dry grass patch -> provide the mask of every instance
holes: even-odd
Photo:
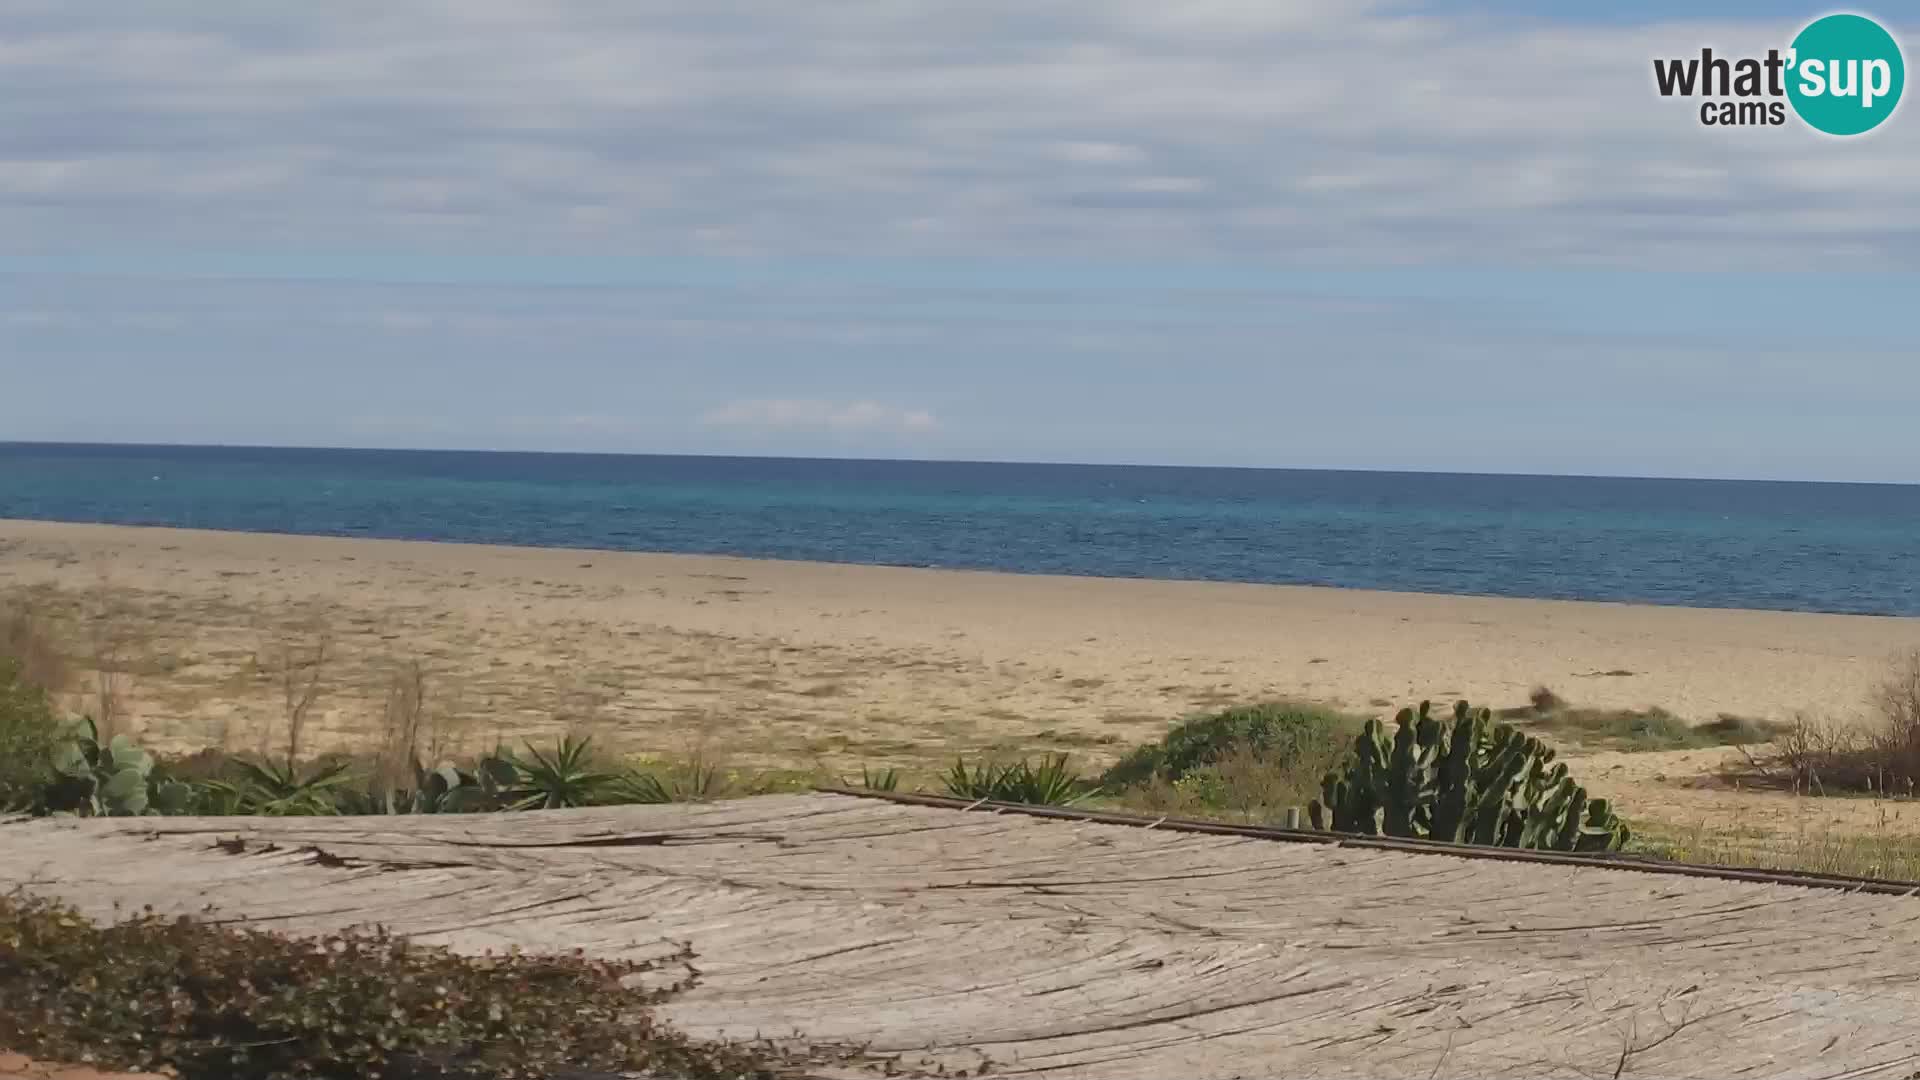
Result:
[[[62,648],[55,618],[32,594],[22,594],[0,603],[0,656],[12,661],[20,679],[49,693],[56,693],[66,689],[75,679],[75,667]]]
[[[1787,729],[1785,725],[1726,714],[1704,724],[1693,724],[1659,707],[1641,710],[1584,708],[1570,704],[1545,687],[1534,689],[1528,706],[1500,711],[1499,717],[1556,742],[1591,749],[1650,752],[1707,748],[1715,746],[1746,746],[1770,742]]]
[[[1920,837],[1902,834],[1882,825],[1864,833],[1844,832],[1804,822],[1792,833],[1777,833],[1728,827],[1690,826],[1634,821],[1635,839],[1628,852],[1683,862],[1741,868],[1866,877],[1920,883]]]

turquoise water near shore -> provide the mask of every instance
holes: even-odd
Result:
[[[1920,616],[1920,486],[1289,470],[470,452],[0,444],[0,517],[311,534],[691,553],[1103,576],[1283,583],[1430,592]]]

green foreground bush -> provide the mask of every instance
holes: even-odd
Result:
[[[1232,708],[1175,724],[1159,742],[1139,746],[1101,776],[1102,787],[1116,792],[1154,781],[1176,783],[1202,768],[1223,762],[1238,754],[1248,754],[1276,764],[1304,759],[1313,762],[1315,778],[1340,751],[1346,734],[1357,724],[1353,719],[1328,710],[1280,704],[1264,704]]]
[[[701,1078],[773,1076],[784,1058],[763,1047],[698,1043],[660,1026],[647,1009],[682,988],[647,991],[622,987],[622,979],[652,970],[651,964],[509,954],[471,958],[413,944],[380,931],[348,931],[308,940],[145,913],[115,925],[96,925],[57,902],[0,895],[0,1046],[37,1057],[132,1069],[173,1068],[183,1080],[314,1078],[409,1080],[543,1077],[583,1069]]]
[[[45,689],[25,678],[19,660],[0,655],[0,813],[25,811],[31,807],[36,793],[52,780],[51,757],[61,737],[61,725]]]
[[[1137,811],[1265,824],[1285,821],[1287,809],[1303,807],[1317,792],[1322,777],[1348,752],[1346,735],[1359,727],[1359,719],[1330,710],[1284,704],[1264,704],[1231,708],[1175,724],[1160,741],[1137,747],[1100,778],[1122,806]]]

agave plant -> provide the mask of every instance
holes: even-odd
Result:
[[[249,790],[244,785],[230,781],[214,779],[202,781],[191,786],[190,809],[181,812],[205,816],[240,816],[254,813],[249,800]]]
[[[590,736],[577,739],[570,735],[563,738],[547,753],[528,743],[526,757],[503,751],[498,755],[517,771],[516,786],[509,809],[551,809],[592,805],[602,800],[622,778],[620,774],[595,770]]]
[[[1069,763],[1069,755],[1063,753],[1044,757],[1039,767],[1024,759],[1010,764],[983,763],[970,770],[964,760],[959,760],[943,778],[948,791],[957,797],[1039,805],[1069,805],[1097,793]]]
[[[275,761],[255,762],[236,760],[233,765],[237,775],[232,781],[211,781],[204,785],[209,799],[228,808],[229,813],[269,816],[332,816],[340,813],[339,790],[352,781],[349,762],[335,762],[321,766],[303,779],[294,765]]]
[[[858,786],[867,790],[889,792],[897,791],[899,784],[899,773],[896,768],[876,769],[869,766],[863,766],[860,781]]]
[[[706,801],[721,797],[732,788],[733,782],[726,770],[697,755],[681,763],[650,770],[632,770],[619,775],[609,787],[603,802],[624,804],[674,803]]]
[[[675,789],[671,787],[656,773],[636,770],[618,775],[609,785],[606,801],[619,804],[664,804],[677,802]]]

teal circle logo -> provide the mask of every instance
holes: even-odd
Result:
[[[1852,136],[1870,131],[1885,121],[1896,109],[1904,88],[1904,60],[1898,44],[1890,33],[1873,20],[1854,14],[1832,14],[1811,22],[1793,39],[1789,61],[1788,99],[1801,119],[1815,129],[1834,136]]]

